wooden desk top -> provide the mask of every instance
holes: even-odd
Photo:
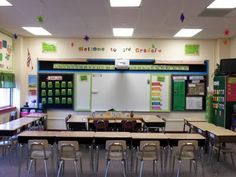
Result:
[[[58,133],[58,131],[25,131],[21,133],[17,136],[24,137],[36,137],[34,138],[41,137],[56,137],[56,136]]]
[[[14,131],[20,128],[29,124],[38,120],[40,119],[38,118],[31,118],[23,117],[18,119],[2,124],[0,124],[0,132],[1,130],[4,131]]]
[[[216,128],[209,130],[207,131],[210,133],[214,134],[214,135],[219,137],[224,136],[224,137],[227,136],[232,137],[236,137],[236,132],[232,131],[233,130],[226,129],[222,127],[216,126]]]
[[[204,140],[205,138],[205,137],[199,134],[195,133],[165,133],[165,136],[169,138],[167,139],[176,139],[181,140],[179,139],[186,140]]]
[[[197,128],[202,130],[203,131],[212,131],[210,130],[214,129],[218,127],[213,124],[205,122],[189,122],[189,124]]]
[[[143,121],[146,123],[164,123],[165,121],[158,117],[154,115],[142,115],[143,117]]]
[[[168,139],[168,137],[163,133],[131,133],[131,138],[134,139]]]
[[[80,122],[83,123],[87,123],[88,121],[88,119],[86,115],[72,115],[72,116],[68,121],[68,123],[76,123]]]
[[[206,122],[206,120],[202,118],[196,117],[187,117],[189,118],[184,118],[184,121],[189,122]]]
[[[47,117],[47,113],[31,113],[28,115],[25,116],[27,117],[36,118],[40,118]]]
[[[91,138],[93,138],[95,133],[96,132],[90,131],[61,131],[57,133],[56,137],[63,137],[61,138],[66,137],[73,137],[71,138],[76,137]]]
[[[131,138],[131,133],[129,132],[95,132],[94,137],[97,138]]]

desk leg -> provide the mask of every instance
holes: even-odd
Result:
[[[22,148],[23,150],[22,144],[19,144],[18,151],[18,155],[19,153],[18,158],[18,177],[22,176],[21,175],[21,171],[22,157],[22,152],[23,154]]]

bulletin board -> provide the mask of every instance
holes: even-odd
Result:
[[[73,74],[39,74],[38,89],[39,94],[38,92],[39,103],[43,103],[44,108],[73,108],[74,87]]]
[[[13,64],[12,57],[13,43],[12,38],[0,32],[0,71],[11,71],[9,72],[13,71]]]

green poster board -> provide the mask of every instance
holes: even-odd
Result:
[[[185,94],[185,80],[174,80],[173,95],[173,110],[176,111],[184,111],[185,109],[185,97],[186,99]]]
[[[186,44],[185,47],[185,54],[188,55],[193,55],[198,56],[199,54],[199,48],[200,46],[196,44]]]

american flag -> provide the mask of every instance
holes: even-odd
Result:
[[[30,53],[28,48],[28,50],[27,63],[27,67],[30,67],[30,64],[32,69],[33,69],[32,61],[31,58]]]

